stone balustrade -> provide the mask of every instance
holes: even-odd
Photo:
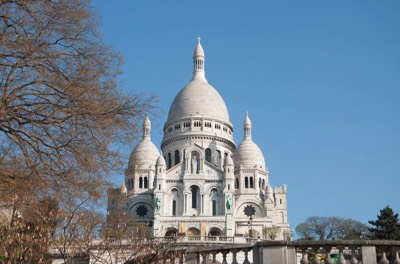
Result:
[[[400,241],[368,240],[340,240],[318,241],[248,241],[244,238],[244,243],[240,243],[231,237],[202,237],[178,237],[173,241],[164,239],[148,241],[147,243],[165,243],[169,258],[161,261],[160,263],[169,263],[206,264],[212,263],[233,264],[321,264],[400,264],[399,252],[400,250]],[[122,252],[127,255],[131,254],[132,246],[130,243],[120,243],[116,249],[124,249],[117,251],[121,257]],[[135,263],[135,256],[131,256],[130,261],[113,261],[113,263]],[[100,245],[94,246],[90,252],[100,251]],[[89,263],[92,263],[92,252]],[[63,263],[61,262],[53,261],[53,263]],[[116,256],[111,256],[115,260]],[[111,244],[113,247],[118,245]]]
[[[198,259],[189,263],[217,263],[215,257],[222,254],[222,262],[220,257],[220,263],[226,264],[228,263],[237,264],[241,263],[268,264],[346,264],[400,264],[399,252],[400,250],[400,241],[381,241],[359,240],[333,240],[329,241],[259,241],[251,245],[226,245],[210,249],[206,247],[191,250],[190,254],[197,254]],[[246,256],[239,263],[237,257],[240,252]],[[252,256],[248,257],[248,253],[252,250]]]

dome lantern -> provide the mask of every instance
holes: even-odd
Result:
[[[244,139],[248,139],[247,138],[251,139],[251,121],[249,117],[248,112],[246,112],[246,117],[244,123]]]
[[[148,139],[150,140],[151,127],[151,123],[149,117],[148,118],[148,114],[146,111],[146,116],[143,122],[143,139]]]
[[[193,73],[193,79],[204,79],[206,82],[205,75],[204,67],[205,65],[205,58],[204,51],[202,47],[200,42],[201,38],[199,36],[198,38],[198,42],[194,52],[193,61],[194,68]]]

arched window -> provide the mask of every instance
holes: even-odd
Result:
[[[248,177],[245,177],[245,188],[249,188],[249,186]]]
[[[250,179],[250,188],[254,188],[254,186],[253,177],[249,177]]]
[[[222,166],[221,165],[221,153],[218,149],[216,152],[216,162],[215,162],[218,167]]]
[[[173,200],[172,205],[172,215],[175,216],[176,216],[176,200]]]
[[[148,178],[146,177],[144,177],[144,188],[147,189],[148,187]]]
[[[172,160],[171,153],[168,153],[168,169],[172,167]]]
[[[213,200],[212,203],[212,215],[215,216],[217,215],[216,200]]]
[[[193,186],[192,188],[191,186],[192,200],[192,208],[197,208],[198,195],[198,191],[199,191],[197,186]]]
[[[239,180],[240,179],[236,178],[236,184],[235,188],[238,189],[239,189]]]
[[[179,163],[180,161],[180,155],[179,150],[175,150],[175,165]]]
[[[259,188],[263,187],[261,186],[262,180],[263,179],[259,178]]]
[[[206,161],[211,162],[212,157],[211,150],[212,149],[207,148],[205,151],[205,157]]]
[[[143,188],[143,179],[141,176],[139,179],[139,188]]]

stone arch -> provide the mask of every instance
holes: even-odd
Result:
[[[201,199],[200,189],[197,185],[193,185],[190,187],[191,199],[191,207],[192,209],[196,209],[200,208],[200,197]]]
[[[170,169],[172,166],[172,157],[171,153],[167,153],[169,154],[166,156],[168,156],[167,161],[167,169]]]
[[[198,236],[198,238],[201,234],[199,229],[195,227],[191,227],[187,229],[186,235],[189,237],[194,237]]]
[[[212,152],[210,148],[206,148],[205,153],[205,160],[211,163],[212,161]]]
[[[179,150],[175,150],[174,157],[174,161],[175,159],[174,165],[176,165],[180,163],[180,152]]]
[[[215,161],[216,165],[220,168],[221,167],[221,163],[222,155],[220,150],[216,150],[216,158],[215,156],[216,163]]]
[[[167,229],[165,233],[165,237],[176,237],[178,234],[178,230],[176,229],[177,228],[171,227]]]
[[[191,191],[191,187],[193,186],[197,186],[200,190],[200,192],[201,192],[205,191],[203,189],[204,186],[197,183],[194,183],[190,185],[187,185],[184,191],[186,192],[190,192]],[[179,187],[174,187],[177,188]]]
[[[208,236],[222,236],[223,233],[221,229],[217,227],[212,227],[209,229]]]
[[[152,218],[154,214],[154,209],[152,204],[147,201],[137,201],[137,202],[131,205],[129,209],[129,213],[135,218],[133,219],[140,219],[138,220]]]
[[[255,213],[254,217],[263,217],[264,215],[264,209],[260,206],[258,202],[254,201],[243,201],[240,203],[237,202],[236,204],[240,204],[237,208],[236,212],[236,216],[239,217],[249,217],[244,214],[244,208],[249,205],[253,206],[255,209],[256,210]]]

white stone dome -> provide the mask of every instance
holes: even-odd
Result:
[[[254,143],[252,139],[251,132],[252,127],[250,118],[247,113],[243,124],[244,132],[244,138],[243,142],[239,145],[234,154],[235,165],[239,166],[241,165],[246,168],[252,168],[256,167],[260,169],[266,170],[265,160],[262,152],[256,143]]]
[[[193,79],[189,84],[180,91],[173,101],[170,108],[167,122],[193,116],[200,116],[215,119],[230,124],[228,111],[224,101],[221,96],[214,87],[211,86],[206,80],[198,79]]]
[[[234,165],[233,159],[232,159],[231,155],[227,155],[225,159],[225,164],[226,166],[230,166]]]
[[[256,166],[263,169],[264,170],[266,169],[264,156],[262,152],[256,143],[255,143],[250,139],[245,139],[238,147],[234,153],[234,157],[235,163],[237,166],[241,165],[246,168],[253,168]]]
[[[128,169],[135,169],[135,166],[138,166],[140,168],[149,168],[149,166],[155,166],[157,160],[160,154],[157,148],[152,142],[150,137],[151,129],[151,124],[150,120],[146,114],[143,124],[143,136],[142,140],[135,148],[132,152],[129,161],[128,165]]]
[[[154,166],[159,156],[160,155],[158,150],[154,144],[149,140],[148,139],[144,139],[136,146],[131,155],[129,161],[128,168],[134,169],[136,165],[140,168],[147,168],[150,166]]]
[[[156,162],[156,165],[159,166],[164,166],[165,168],[166,164],[166,163],[164,158],[162,154],[160,154]]]

